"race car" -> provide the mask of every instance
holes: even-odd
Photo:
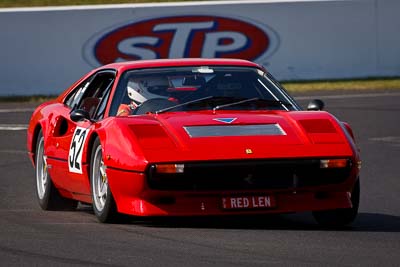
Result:
[[[359,170],[362,164],[351,127],[322,109],[324,103],[318,100],[311,102],[307,110],[303,110],[264,67],[249,61],[236,59],[162,59],[114,63],[97,68],[84,76],[54,100],[40,105],[33,113],[27,132],[27,148],[36,172],[36,194],[40,207],[45,210],[75,209],[79,202],[91,204],[99,222],[113,222],[122,215],[141,216],[184,216],[247,215],[312,211],[317,222],[324,226],[344,226],[353,222],[358,212],[360,189]]]

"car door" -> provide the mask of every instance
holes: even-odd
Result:
[[[47,141],[47,160],[50,166],[49,172],[56,187],[60,189],[65,190],[64,194],[77,194],[90,195],[90,188],[88,176],[88,157],[84,152],[88,142],[88,138],[95,122],[86,121],[75,122],[70,119],[70,114],[72,110],[79,109],[85,110],[89,113],[92,120],[94,121],[102,118],[109,95],[115,79],[116,72],[107,70],[96,73],[75,87],[55,111],[50,118],[49,133]]]

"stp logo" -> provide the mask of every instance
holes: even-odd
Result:
[[[95,36],[88,44],[85,50],[86,58],[92,65],[101,65],[120,61],[146,59],[195,57],[212,58],[238,58],[259,61],[271,54],[277,46],[277,36],[270,28],[235,19],[217,16],[173,16],[136,22],[122,26],[105,33]]]

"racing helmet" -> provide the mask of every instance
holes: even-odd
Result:
[[[156,98],[169,98],[165,94],[169,85],[168,79],[165,77],[155,77],[150,79],[137,81],[138,80],[129,80],[127,87],[127,93],[129,98],[137,104],[140,104],[149,99]]]

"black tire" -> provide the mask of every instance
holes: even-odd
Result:
[[[109,186],[107,176],[105,172],[105,166],[103,162],[102,155],[102,148],[100,142],[98,138],[94,141],[93,148],[91,153],[90,170],[90,180],[92,199],[92,204],[94,212],[98,220],[103,223],[114,223],[118,221],[120,217],[117,211],[116,205]]]
[[[55,187],[48,172],[45,153],[44,152],[44,138],[41,129],[36,142],[35,165],[36,189],[36,194],[40,207],[44,210],[73,210],[77,208],[78,202],[74,200],[65,198],[60,195],[58,191]]]
[[[315,219],[321,226],[331,228],[340,228],[348,225],[352,223],[355,219],[358,213],[360,196],[360,181],[361,180],[357,179],[352,192],[351,196],[352,208],[321,211],[312,212]]]

